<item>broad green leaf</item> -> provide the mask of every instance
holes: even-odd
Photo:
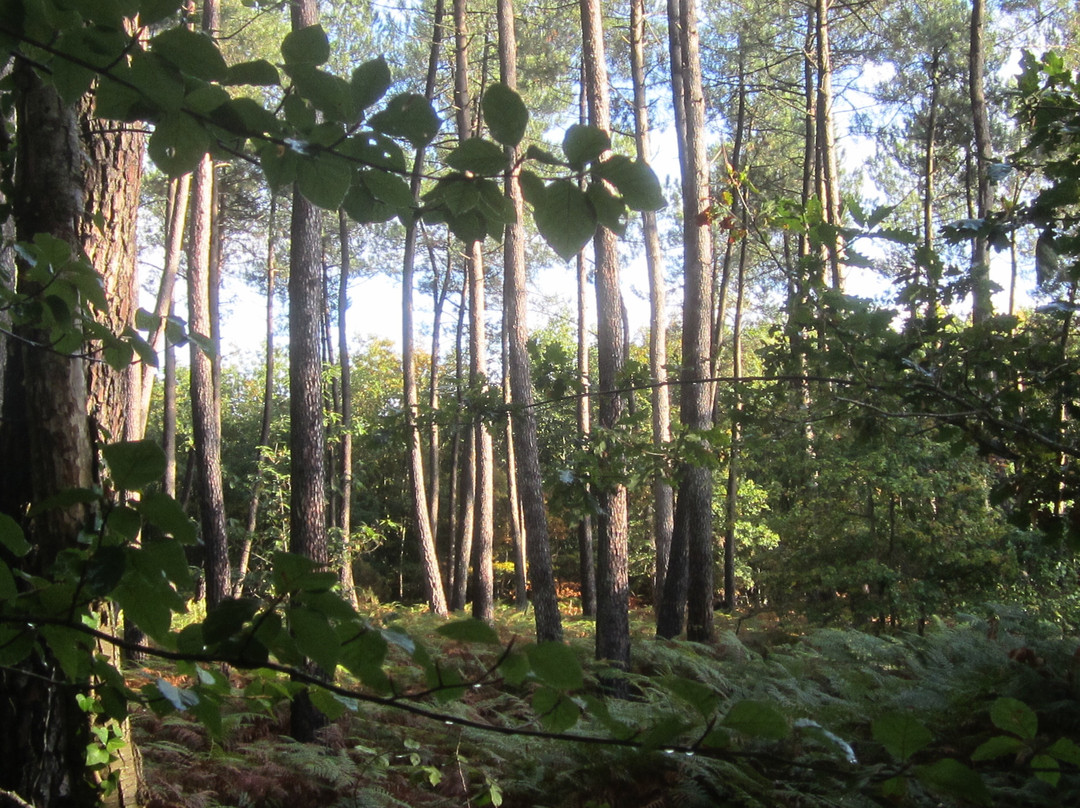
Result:
[[[300,651],[315,662],[323,670],[331,675],[336,667],[338,658],[338,638],[325,615],[307,607],[300,606],[291,608],[287,611],[288,625]]]
[[[504,146],[517,146],[523,138],[529,119],[529,113],[519,94],[505,84],[497,83],[489,86],[483,95],[482,108],[485,121],[493,139]]]
[[[73,104],[89,90],[96,76],[94,72],[82,65],[64,58],[56,58],[51,65],[51,79],[53,84],[63,101],[68,104]],[[57,48],[62,51],[71,51],[70,44],[64,41]]]
[[[644,732],[641,737],[642,746],[646,749],[657,749],[674,743],[683,733],[692,728],[692,724],[679,716],[671,714],[663,715]]]
[[[392,97],[383,109],[371,117],[369,123],[372,128],[389,136],[408,140],[416,149],[428,145],[438,132],[441,122],[430,103],[424,96],[411,93],[405,93]]]
[[[164,475],[166,462],[164,453],[156,442],[149,440],[140,440],[114,443],[104,447],[103,454],[109,469],[110,476],[118,488],[126,490],[141,490],[144,486],[157,481]]]
[[[340,643],[339,654],[339,663],[351,673],[359,678],[364,685],[382,693],[391,692],[391,683],[382,667],[388,650],[387,642],[380,632],[369,628],[359,630],[354,626],[339,627],[338,634]]]
[[[361,182],[353,182],[342,203],[342,207],[351,218],[358,223],[363,224],[388,221],[396,215],[395,209],[376,199],[367,188]]]
[[[334,154],[324,153],[315,157],[301,158],[297,167],[297,188],[301,194],[313,204],[327,210],[335,210],[340,207],[352,180],[352,167],[343,159]]]
[[[654,211],[665,207],[665,202],[659,180],[650,166],[642,161],[630,159],[621,155],[613,155],[608,159],[595,164],[593,168],[595,175],[611,183],[618,191],[627,207],[639,211]]]
[[[272,190],[279,190],[293,183],[296,179],[300,157],[297,151],[275,143],[267,142],[259,151],[260,164],[268,184]]]
[[[209,611],[202,624],[203,640],[206,645],[212,646],[240,633],[245,624],[255,616],[261,605],[259,600],[254,598],[226,598]]]
[[[574,124],[568,128],[564,136],[563,145],[563,150],[571,166],[578,169],[583,168],[586,163],[594,161],[611,148],[610,138],[608,134],[595,126],[579,124]]]
[[[516,651],[507,655],[502,661],[499,667],[499,671],[505,681],[510,684],[516,686],[524,682],[529,672],[529,665],[528,660],[525,654]]]
[[[186,89],[183,76],[176,69],[157,54],[138,51],[131,56],[129,80],[145,98],[150,101],[158,108],[169,111],[178,111],[188,101],[190,107],[190,97],[185,98]]]
[[[700,682],[672,675],[661,678],[660,682],[663,687],[698,711],[704,718],[709,719],[715,710],[718,702],[718,697],[714,690]]]
[[[138,511],[125,505],[111,509],[108,513],[106,524],[110,534],[127,541],[134,540],[138,535],[142,526],[142,521]]]
[[[359,178],[375,199],[397,209],[406,209],[413,207],[413,197],[409,186],[402,177],[387,171],[375,169],[364,169],[359,172]]]
[[[329,721],[334,721],[341,717],[348,709],[347,703],[340,697],[320,687],[311,687],[308,691],[311,702]]]
[[[1063,762],[1080,767],[1080,745],[1068,738],[1063,738],[1059,739],[1046,750],[1048,754]]]
[[[239,63],[230,66],[226,76],[222,83],[228,85],[277,86],[280,84],[280,76],[277,68],[271,63],[263,58],[251,61]]]
[[[17,586],[15,579],[8,564],[2,559],[0,559],[0,601],[10,601],[15,599],[18,593]]]
[[[190,589],[194,584],[191,575],[191,570],[183,546],[180,542],[169,539],[147,538],[143,543],[138,555],[140,564],[151,567],[181,589]]]
[[[481,620],[470,618],[463,620],[456,621],[439,626],[436,631],[443,636],[459,642],[499,645],[501,642],[498,635],[490,625]]]
[[[916,776],[921,782],[933,790],[958,799],[981,806],[989,806],[993,803],[986,786],[978,774],[955,759],[946,758],[929,765],[915,767]]]
[[[533,172],[522,170],[519,175],[519,180],[524,200],[535,207],[543,204],[543,197],[546,190],[546,186],[543,180]]]
[[[383,97],[393,82],[388,64],[382,56],[363,63],[353,71],[350,84],[353,100],[360,110],[364,110],[376,103]]]
[[[97,117],[112,120],[131,122],[139,122],[153,119],[159,108],[152,100],[146,98],[132,86],[131,68],[126,65],[120,65],[112,71],[112,77],[102,76],[94,95],[94,110]]]
[[[135,506],[148,523],[166,535],[170,535],[183,544],[193,544],[197,538],[197,526],[175,499],[161,492],[150,492],[145,494]]]
[[[1058,760],[1046,754],[1040,754],[1032,757],[1030,764],[1036,778],[1045,782],[1052,786],[1057,786],[1061,776]]]
[[[530,145],[526,151],[526,158],[540,163],[545,165],[558,166],[566,166],[567,163],[550,152],[534,145]]]
[[[1014,736],[994,736],[983,743],[972,753],[971,760],[975,762],[995,759],[1006,755],[1015,754],[1023,745],[1021,740]]]
[[[95,598],[99,598],[113,591],[119,583],[126,571],[127,555],[122,547],[114,546],[101,547],[88,559],[84,572],[83,584],[88,594]]]
[[[191,30],[184,26],[177,26],[166,30],[152,38],[149,44],[152,52],[161,56],[187,74],[206,81],[220,81],[228,76],[228,67],[215,42],[208,35]]]
[[[0,544],[15,556],[20,558],[29,553],[31,547],[24,534],[20,525],[7,514],[0,513]]]
[[[282,41],[281,52],[285,62],[290,65],[297,64],[320,65],[325,63],[330,57],[330,47],[327,35],[321,25],[318,24],[290,32]]]
[[[527,657],[535,675],[543,682],[553,688],[560,690],[579,690],[584,684],[582,670],[576,654],[571,648],[561,642],[545,642],[530,646],[526,650]]]
[[[140,0],[138,16],[140,25],[149,26],[162,21],[174,14],[182,4],[182,0]]]
[[[728,711],[722,722],[724,726],[748,736],[773,740],[780,740],[788,736],[790,730],[787,720],[777,708],[768,703],[751,700],[742,700],[734,704]]]
[[[1017,699],[1002,696],[995,701],[990,710],[990,716],[994,725],[1000,729],[1014,734],[1023,739],[1031,739],[1035,737],[1038,725],[1038,719],[1032,708]]]
[[[126,618],[141,629],[152,639],[164,645],[169,646],[169,633],[173,612],[173,601],[168,597],[163,597],[163,589],[167,589],[170,594],[175,595],[169,587],[163,587],[161,578],[151,581],[135,570],[124,577],[119,586],[112,591],[111,596],[124,612]]]
[[[292,79],[294,89],[314,107],[325,114],[329,119],[350,123],[356,120],[360,111],[354,102],[351,87],[344,79],[307,64],[286,66],[286,70]]]
[[[552,732],[565,732],[576,724],[580,716],[580,710],[574,702],[558,690],[547,687],[541,687],[532,696],[532,706],[546,729]]]
[[[929,744],[933,736],[916,718],[904,713],[891,713],[874,720],[871,728],[873,738],[884,746],[893,757],[902,762],[907,760],[914,754]]]
[[[454,236],[466,244],[483,241],[488,234],[489,230],[487,221],[479,211],[473,209],[457,215],[451,211],[444,211],[444,219]]]
[[[452,150],[446,157],[446,163],[457,171],[468,172],[482,176],[496,176],[507,169],[507,159],[504,150],[496,144],[481,138],[469,138]]]
[[[374,168],[386,169],[403,175],[407,170],[407,162],[403,151],[397,143],[385,135],[374,132],[367,132],[347,138],[336,150],[342,155]]]
[[[559,178],[548,185],[542,197],[534,203],[534,217],[538,230],[559,257],[568,262],[586,245],[594,234],[596,226],[596,214],[588,202],[584,193],[570,180]]]
[[[627,223],[627,209],[622,200],[614,196],[607,187],[600,183],[590,183],[586,191],[586,195],[596,213],[598,223],[620,236],[624,235]]]
[[[63,491],[32,504],[28,510],[27,515],[31,517],[50,510],[71,508],[75,505],[97,503],[101,498],[99,493],[91,489],[74,488]]]
[[[167,115],[157,124],[148,142],[148,153],[156,165],[169,176],[176,177],[193,171],[203,157],[213,146],[212,138],[203,126],[186,113],[176,112]]]

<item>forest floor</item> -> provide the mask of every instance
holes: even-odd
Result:
[[[601,688],[592,656],[592,622],[570,614],[565,621],[566,636],[586,671],[586,689],[572,701],[582,709],[581,719],[567,732],[610,737],[612,719],[636,728],[644,749],[500,734],[415,715],[398,707],[359,702],[322,728],[314,745],[291,740],[287,705],[239,698],[257,674],[228,671],[235,694],[222,703],[222,724],[213,735],[187,711],[158,716],[148,711],[136,717],[135,738],[143,756],[151,807],[160,808],[367,806],[545,806],[553,808],[661,808],[665,806],[763,806],[992,804],[954,779],[937,783],[929,774],[943,759],[964,761],[987,784],[987,799],[1010,805],[1080,805],[1080,745],[1073,763],[1063,751],[1051,779],[1038,765],[1040,752],[1080,741],[1080,651],[1075,637],[1018,613],[986,620],[969,616],[934,623],[923,637],[808,626],[803,619],[760,614],[745,620],[718,615],[717,641],[710,645],[655,640],[651,609],[633,614],[634,667],[629,676],[633,698],[604,707],[606,724],[591,715]],[[544,728],[531,701],[537,687],[527,680],[518,686],[499,681],[470,688],[454,701],[425,697],[420,703],[436,712],[498,727]],[[782,739],[761,730],[718,754],[675,752],[664,747],[699,742],[731,704],[741,698],[768,701],[787,719]],[[439,619],[410,610],[386,608],[375,619],[422,639],[429,652],[465,677],[480,676],[500,656],[497,648],[481,651],[435,634]],[[1030,705],[1038,728],[1016,728],[1019,740],[1007,737],[1010,754],[993,757],[981,752],[988,740],[1010,735],[991,711],[1003,695]],[[908,762],[889,757],[898,750],[871,720],[886,713],[913,717],[930,732]],[[504,643],[527,644],[533,630],[532,617],[504,607],[495,625]],[[388,672],[403,689],[424,685],[406,658],[390,659]],[[134,686],[163,677],[182,687],[186,679],[170,667],[152,666],[131,672]],[[688,682],[703,684],[713,716],[702,710]]]

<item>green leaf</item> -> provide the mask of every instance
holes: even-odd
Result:
[[[932,790],[981,806],[989,806],[993,803],[986,786],[978,774],[956,760],[951,758],[946,758],[929,765],[916,767],[915,771],[918,779]]]
[[[349,705],[336,695],[322,688],[316,687],[310,687],[308,692],[312,705],[330,721],[334,721],[341,717],[347,710]]]
[[[524,200],[535,207],[543,205],[543,198],[546,191],[546,186],[543,180],[538,176],[532,172],[522,170],[519,175],[519,180]]]
[[[32,517],[44,512],[55,509],[67,509],[76,505],[98,503],[101,499],[101,494],[91,489],[73,488],[64,490],[32,504],[28,510],[27,515]]]
[[[320,65],[328,61],[330,54],[330,47],[327,35],[322,26],[318,24],[290,32],[282,41],[281,52],[285,62],[290,65],[297,64]]]
[[[227,74],[222,83],[228,85],[275,86],[280,85],[280,76],[277,68],[271,63],[263,58],[251,61],[239,63],[229,66]]]
[[[584,684],[582,670],[576,654],[571,648],[561,642],[545,642],[530,646],[526,650],[527,657],[535,675],[544,683],[558,690],[574,690],[582,688]]]
[[[561,167],[566,166],[567,163],[548,151],[534,145],[530,145],[526,151],[526,158],[540,163],[546,165]]]
[[[185,26],[178,26],[166,30],[150,40],[150,50],[173,64],[183,72],[206,81],[220,81],[228,76],[228,67],[215,42],[208,35],[191,30]]]
[[[700,682],[672,675],[663,677],[660,681],[662,686],[694,708],[705,718],[710,718],[715,710],[719,700],[714,690]]]
[[[372,128],[389,136],[407,140],[416,148],[420,148],[430,143],[440,128],[441,122],[430,103],[424,96],[411,93],[404,93],[391,98],[384,109],[372,116],[369,122]]]
[[[352,180],[353,173],[351,165],[341,157],[330,153],[324,153],[314,157],[301,158],[297,167],[297,190],[313,204],[327,210],[335,210],[340,207]]]
[[[469,138],[456,147],[447,155],[446,160],[448,165],[458,171],[471,173],[482,176],[496,176],[507,169],[507,159],[504,150],[496,144],[481,138]]]
[[[1059,761],[1047,754],[1039,754],[1031,758],[1030,765],[1036,778],[1056,787],[1060,780],[1061,775]]]
[[[990,716],[994,725],[1001,730],[1012,733],[1023,739],[1031,739],[1035,737],[1038,725],[1038,719],[1032,708],[1017,699],[1002,696],[995,701],[990,710]]]
[[[9,602],[15,599],[18,594],[17,584],[9,566],[3,559],[0,559],[0,601],[5,601]]]
[[[391,85],[392,79],[389,67],[385,59],[381,56],[363,63],[353,71],[350,84],[353,100],[356,105],[360,110],[364,110],[376,103],[383,97]]]
[[[893,757],[902,762],[907,760],[914,754],[929,744],[933,736],[916,718],[904,713],[891,713],[882,716],[874,721],[871,728],[873,738],[884,746]]]
[[[685,732],[694,725],[677,715],[668,714],[662,716],[641,735],[641,743],[644,749],[655,749],[672,744]]]
[[[296,179],[300,157],[296,150],[268,141],[259,151],[260,164],[268,184],[272,190],[279,190],[293,183]]]
[[[106,523],[110,534],[118,537],[122,540],[131,541],[137,537],[142,527],[142,521],[138,512],[131,507],[121,506],[111,510],[108,514]]]
[[[391,692],[391,682],[382,668],[388,649],[387,641],[380,632],[367,628],[358,630],[355,626],[339,627],[340,653],[339,663],[351,673],[360,678],[364,685],[380,693]],[[349,631],[349,636],[342,637],[342,631]]]
[[[31,546],[27,540],[20,525],[7,514],[0,513],[0,544],[16,557],[23,557],[30,551]]]
[[[580,716],[580,710],[574,702],[556,689],[541,687],[533,695],[531,704],[546,729],[552,732],[565,732],[576,724]]]
[[[1071,739],[1063,737],[1059,739],[1046,750],[1048,754],[1063,762],[1080,767],[1080,746]]]
[[[613,155],[608,159],[594,165],[593,170],[595,175],[611,183],[618,191],[627,207],[637,211],[655,211],[664,207],[665,203],[660,183],[651,167],[642,161],[630,159],[621,155]]]
[[[213,140],[203,125],[196,121],[188,114],[181,112],[174,112],[163,117],[155,127],[148,144],[148,153],[156,165],[169,176],[174,177],[189,173],[196,167],[202,158],[213,147]]]
[[[110,476],[117,487],[124,490],[140,490],[145,486],[161,479],[165,471],[166,461],[164,453],[156,442],[149,440],[140,440],[109,444],[103,448],[103,454],[109,469]]]
[[[197,526],[175,499],[161,492],[151,492],[143,495],[142,499],[135,506],[146,521],[166,535],[170,535],[183,544],[193,544],[197,538]]]
[[[362,183],[355,182],[351,185],[341,206],[353,220],[361,224],[390,221],[396,214],[395,209],[376,199]]]
[[[596,229],[596,215],[583,192],[571,180],[559,179],[548,184],[542,197],[534,203],[534,217],[538,230],[559,257],[568,262],[589,242]]]
[[[586,195],[596,213],[597,221],[602,225],[620,237],[625,233],[627,221],[627,209],[622,200],[614,196],[606,186],[600,183],[591,183],[586,190]]]
[[[409,186],[402,177],[392,173],[376,169],[364,169],[359,172],[359,178],[375,199],[384,203],[396,209],[407,209],[413,207],[414,202],[412,193]]]
[[[202,624],[203,642],[210,647],[239,634],[246,623],[252,619],[258,611],[261,605],[258,599],[252,598],[226,598],[209,611]]]
[[[183,546],[180,542],[168,539],[147,538],[143,543],[139,557],[140,562],[152,567],[166,579],[182,589],[191,589],[194,585],[190,567]]]
[[[352,90],[347,81],[311,65],[299,64],[287,66],[286,70],[292,79],[294,89],[316,109],[322,111],[329,119],[350,123],[354,122],[359,117],[359,108],[354,104]]]
[[[610,138],[608,134],[595,126],[579,124],[574,124],[568,128],[564,136],[563,145],[563,150],[571,166],[578,169],[583,168],[586,163],[597,160],[602,154],[611,148]]]
[[[456,621],[439,626],[436,630],[440,635],[459,642],[497,645],[501,644],[500,638],[494,629],[488,624],[481,620],[471,618],[463,620]]]
[[[290,630],[300,651],[315,662],[318,666],[331,675],[337,664],[339,643],[335,632],[324,614],[300,605],[289,609],[287,615]]]
[[[722,722],[724,726],[749,736],[771,740],[781,740],[787,737],[790,731],[787,720],[777,708],[768,703],[751,700],[742,700],[732,705]]]
[[[971,761],[982,761],[995,759],[1002,756],[1016,753],[1023,745],[1021,740],[1014,736],[994,736],[983,743],[971,754]]]
[[[140,0],[138,16],[140,25],[149,26],[160,22],[177,12],[183,0]]]
[[[505,84],[497,83],[489,86],[484,93],[481,106],[485,121],[493,139],[504,146],[517,146],[524,136],[529,118],[529,113],[519,94]]]

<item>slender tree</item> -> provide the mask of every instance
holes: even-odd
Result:
[[[544,503],[531,372],[527,344],[528,337],[523,217],[524,207],[517,166],[520,149],[507,148],[512,169],[506,180],[506,193],[515,211],[515,222],[506,225],[504,239],[504,326],[506,333],[510,390],[514,408],[512,437],[517,469],[518,492],[521,502],[538,641],[562,640],[562,629],[555,584],[546,511]],[[512,89],[517,89],[517,42],[514,30],[514,10],[512,0],[499,0],[497,11],[499,34],[500,73],[503,84]]]
[[[621,480],[623,469],[611,468],[614,481],[596,493],[600,507],[598,519],[596,656],[617,667],[628,667],[630,663],[628,553],[628,503],[626,486]],[[618,391],[619,377],[625,363],[621,292],[619,286],[619,265],[615,233],[599,225],[594,237],[595,287],[597,302],[597,347],[599,382],[599,425],[606,430],[614,430],[625,410],[625,397]],[[590,124],[604,131],[610,131],[610,101],[601,9],[598,0],[580,0],[583,41],[583,59],[585,66],[585,86]],[[620,462],[606,457],[606,462],[613,464]]]
[[[974,131],[975,205],[975,217],[985,219],[989,213],[992,201],[989,173],[992,156],[991,138],[985,91],[985,48],[986,0],[972,0],[968,70],[969,94]],[[979,232],[974,240],[971,262],[971,281],[973,302],[972,317],[973,322],[980,322],[991,316],[993,312],[989,274],[989,240],[985,233]]]
[[[352,431],[353,427],[351,370],[346,319],[348,304],[347,288],[351,265],[348,221],[345,213],[342,209],[339,213],[339,234],[341,263],[337,298],[338,358],[340,370],[341,395],[340,400],[340,427],[341,431],[339,479],[340,491],[338,520],[341,538],[340,581],[343,594],[355,607],[359,607],[353,574],[353,553],[351,545],[352,466],[353,460]]]

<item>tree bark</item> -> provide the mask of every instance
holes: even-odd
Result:
[[[596,657],[618,668],[628,668],[630,664],[628,554],[628,506],[626,485],[621,482],[625,469],[610,468],[611,478],[617,481],[596,492],[600,505],[598,520]],[[610,230],[599,225],[594,237],[595,287],[597,302],[597,344],[600,400],[599,423],[606,431],[615,429],[625,409],[625,399],[617,390],[618,380],[624,365],[624,334],[616,238]],[[610,131],[610,105],[601,11],[598,0],[580,0],[586,94],[590,124],[606,131]],[[622,692],[624,682],[611,683],[617,692]],[[607,456],[601,462],[615,464],[621,462]]]
[[[340,370],[341,400],[340,406],[341,424],[340,464],[339,472],[340,494],[338,519],[341,537],[340,581],[343,595],[355,608],[359,607],[352,568],[353,554],[351,543],[352,458],[352,390],[350,358],[346,325],[346,315],[348,304],[347,285],[351,267],[348,224],[345,212],[341,210],[339,214],[339,233],[341,260],[337,305],[338,355]]]
[[[562,640],[562,628],[556,590],[540,465],[532,380],[527,344],[528,337],[525,263],[524,206],[517,168],[507,175],[506,193],[516,213],[516,221],[506,226],[504,240],[504,325],[507,335],[509,382],[514,409],[512,434],[518,475],[518,488],[522,509],[532,597],[538,642]],[[517,48],[512,0],[500,0],[498,7],[500,70],[503,83],[512,89],[517,89]],[[516,167],[520,149],[512,148],[507,150],[511,165]]]
[[[650,317],[649,364],[651,378],[652,440],[657,451],[662,452],[671,439],[670,408],[667,369],[667,320],[663,257],[655,212],[648,211],[641,214],[649,281]],[[634,98],[635,134],[637,159],[648,162],[649,130],[648,106],[645,83],[644,41],[645,37],[645,13],[643,0],[631,0],[631,68]],[[655,566],[653,583],[654,601],[660,597],[663,591],[670,548],[674,516],[674,497],[672,487],[661,474],[652,482],[653,502],[653,537],[655,549]]]
[[[992,199],[989,177],[989,167],[992,160],[991,136],[985,94],[985,41],[986,7],[985,0],[973,0],[971,17],[969,57],[969,93],[974,131],[974,150],[976,181],[976,218],[985,219],[990,211]],[[992,316],[993,312],[989,274],[989,242],[986,234],[980,234],[974,239],[971,266],[971,279],[973,303],[972,322],[981,322]]]
[[[583,393],[578,399],[576,409],[578,435],[583,446],[587,443],[591,431],[589,343],[587,325],[587,269],[584,251],[577,255],[577,374]],[[594,521],[591,515],[583,514],[577,528],[578,540],[582,616],[596,618],[597,596],[595,548],[593,527]]]

